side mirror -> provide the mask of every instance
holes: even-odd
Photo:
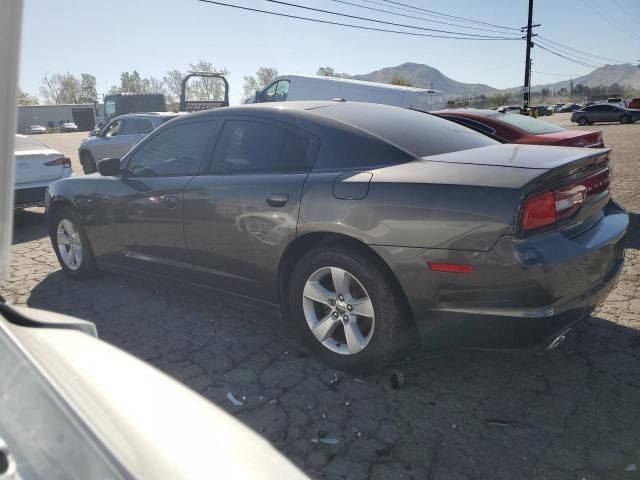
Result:
[[[122,174],[120,159],[116,158],[105,158],[97,162],[97,168],[100,175],[105,176],[116,176]]]
[[[258,90],[258,91],[255,92],[255,98],[254,103],[259,103],[264,102],[264,94],[263,92]]]

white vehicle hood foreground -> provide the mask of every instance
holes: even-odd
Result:
[[[96,338],[93,324],[72,318],[37,310],[16,308],[0,304],[0,436],[23,478],[61,478],[89,480],[112,478],[168,479],[307,479],[305,475],[279,453],[264,439],[205,399],[149,365]]]

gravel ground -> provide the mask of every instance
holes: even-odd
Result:
[[[440,356],[427,354],[377,374],[356,378],[327,368],[310,356],[284,321],[261,312],[174,285],[110,274],[85,282],[71,281],[61,273],[47,237],[41,209],[16,214],[12,269],[8,278],[0,281],[0,292],[11,302],[73,315],[95,322],[103,339],[146,360],[186,384],[255,429],[316,479],[462,479],[466,478],[617,479],[639,478],[640,468],[640,193],[638,171],[640,124],[587,126],[603,131],[606,144],[614,149],[613,195],[632,213],[633,228],[626,249],[627,262],[617,287],[600,310],[582,323],[576,334],[552,352],[541,355],[531,352],[456,352]],[[395,390],[389,380],[398,372],[403,373],[404,388]],[[546,120],[569,127],[568,115],[558,114]],[[245,404],[235,407],[225,398],[229,391]],[[48,143],[56,146],[52,135]]]

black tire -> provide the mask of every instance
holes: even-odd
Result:
[[[97,275],[99,271],[97,267],[92,249],[87,236],[80,220],[75,211],[70,207],[63,207],[54,211],[49,218],[49,232],[52,245],[60,265],[64,272],[72,278],[77,279],[83,279],[92,277]],[[57,235],[59,226],[63,220],[71,222],[78,234],[82,249],[81,259],[77,268],[70,268],[63,259],[58,242]]]
[[[631,122],[631,118],[630,116],[625,114],[620,117],[620,123],[623,124],[627,124]]]
[[[585,126],[590,124],[588,118],[583,116],[584,117],[579,117],[577,121],[579,125]]]
[[[413,322],[404,298],[379,261],[371,254],[352,248],[336,246],[327,248],[311,250],[301,258],[294,267],[289,284],[289,316],[299,330],[310,350],[324,362],[338,369],[354,373],[361,373],[380,369],[392,362],[413,337]],[[373,306],[375,321],[370,339],[364,348],[357,353],[347,354],[334,352],[319,341],[313,334],[305,316],[303,301],[303,293],[307,282],[314,273],[326,267],[336,267],[344,270],[353,276],[364,288]],[[339,328],[345,329],[343,322],[338,322],[334,335],[340,335]],[[362,319],[358,317],[357,323]]]
[[[80,155],[80,160],[85,174],[89,174],[97,172],[97,167],[96,162],[93,156],[90,152],[84,151]]]

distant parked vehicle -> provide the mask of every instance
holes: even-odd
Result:
[[[255,103],[291,101],[326,100],[340,100],[383,104],[427,112],[445,108],[445,100],[443,92],[435,90],[401,86],[349,79],[304,75],[289,75],[279,77],[262,91],[257,91],[254,98],[246,103]]]
[[[627,107],[627,108],[632,109],[640,109],[640,98],[633,98],[629,103]]]
[[[519,106],[502,106],[497,108],[497,112],[502,113],[516,113],[524,115],[528,115],[528,112],[523,108]]]
[[[89,136],[96,136],[108,122],[109,121],[108,119],[104,119],[96,124],[94,128],[94,129],[89,132]]]
[[[80,160],[85,174],[97,172],[97,161],[106,158],[120,158],[149,133],[170,119],[174,118],[179,114],[173,113],[157,112],[159,113],[132,114],[124,115],[114,118],[95,135],[82,140],[78,151]]]
[[[536,113],[537,111],[537,116],[550,116],[553,114],[553,110],[549,107],[545,105],[540,105],[538,106],[531,106],[529,107],[529,111],[535,109]]]
[[[64,122],[60,127],[60,132],[77,132],[78,130],[78,126],[73,122]]]
[[[613,98],[608,98],[606,103],[612,104],[616,104],[618,105],[626,108],[626,103],[623,98],[617,97],[611,97]]]
[[[589,125],[598,122],[608,122],[633,123],[640,120],[640,109],[630,109],[622,107],[616,104],[609,103],[605,104],[598,104],[589,106],[573,112],[571,117],[571,121],[583,125]]]
[[[70,159],[66,157],[61,153],[34,139],[23,135],[15,135],[15,208],[18,209],[33,206],[40,206],[44,204],[45,194],[47,188],[53,181],[71,176],[72,171]]]
[[[592,132],[568,130],[545,121],[538,120],[534,118],[510,113],[502,114],[492,110],[470,109],[433,111],[432,114],[468,127],[503,143],[546,145],[602,148],[604,145],[601,132]]]
[[[32,126],[28,126],[25,130],[25,134],[31,135],[38,134],[45,134],[47,131],[45,127],[40,125],[30,125]]]
[[[561,113],[572,112],[575,110],[578,110],[580,107],[581,106],[575,103],[571,103],[569,104],[565,104],[560,110]]]
[[[104,96],[104,111],[106,119],[111,119],[117,116],[131,113],[146,112],[162,112],[166,111],[166,102],[164,94],[143,94],[119,93]]]
[[[554,113],[559,113],[564,104],[558,103],[554,105],[553,108]]]

